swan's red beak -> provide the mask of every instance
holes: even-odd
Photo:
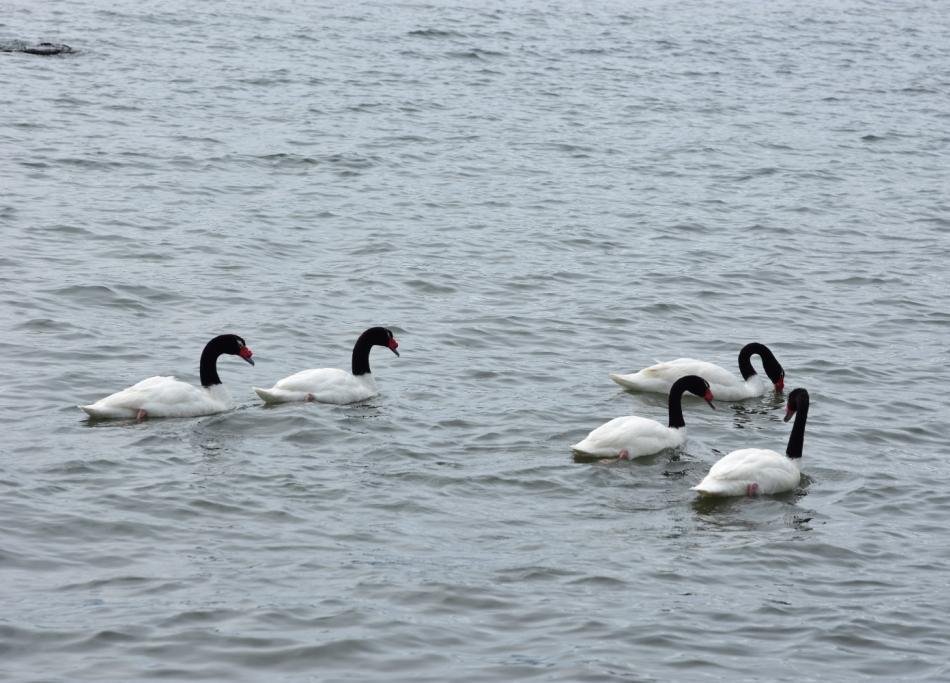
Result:
[[[394,337],[388,340],[388,347],[398,358],[400,355],[397,349],[398,349],[398,344]]]
[[[796,412],[795,409],[790,406],[787,406],[786,411],[786,413],[783,419],[784,422],[788,422]]]
[[[784,391],[784,376],[778,379],[774,384],[775,391],[780,392]]]
[[[707,389],[703,397],[711,408],[715,410],[715,406],[712,402],[713,398],[714,398],[711,390]]]
[[[253,353],[249,347],[244,346],[239,350],[238,355],[246,361],[253,366],[255,364],[252,358]]]

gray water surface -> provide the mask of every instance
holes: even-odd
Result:
[[[674,2],[166,3],[7,0],[0,16],[0,39],[69,43],[68,56],[0,55],[0,359],[0,679],[15,681],[385,681],[947,680],[950,676],[950,470],[946,437],[950,428],[950,198],[950,15],[939,1]],[[767,343],[785,367],[787,387],[807,386],[812,396],[800,489],[782,496],[702,502],[689,489],[718,457],[740,446],[783,450],[789,433],[781,395],[717,407],[687,401],[687,448],[622,465],[575,462],[568,447],[610,417],[632,413],[665,420],[665,399],[624,393],[606,377],[665,359],[694,355],[734,369],[738,349],[749,340]],[[234,412],[196,419],[89,423],[77,407],[157,373],[195,381],[201,347],[220,332],[236,332],[255,350],[256,367],[225,356],[218,368],[238,404]],[[370,359],[382,393],[364,404],[262,406],[251,389],[309,367],[347,367],[355,336],[375,323],[393,328],[403,357],[378,349]]]

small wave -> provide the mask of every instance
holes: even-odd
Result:
[[[110,159],[97,159],[85,157],[64,157],[52,160],[52,165],[63,166],[71,166],[88,170],[100,170],[105,171],[119,169],[129,166],[127,163]]]
[[[305,168],[325,165],[344,170],[353,171],[371,168],[379,162],[378,158],[345,153],[335,153],[312,156],[290,153],[273,153],[253,157],[274,167],[281,168]]]
[[[17,329],[38,332],[81,332],[81,328],[67,321],[48,318],[34,318],[21,323],[14,328]]]
[[[84,306],[115,308],[139,311],[147,310],[147,306],[136,298],[124,295],[115,289],[104,285],[76,285],[67,287],[58,288],[46,291],[54,297],[65,299]]]
[[[57,590],[62,591],[71,591],[75,590],[82,591],[97,590],[106,587],[112,588],[121,587],[137,587],[150,582],[154,579],[149,577],[137,576],[120,576],[101,579],[96,579],[73,583],[68,583],[58,587]]]
[[[256,77],[237,79],[235,82],[245,85],[269,87],[276,86],[282,86],[294,83],[292,78],[281,76],[260,76]]]
[[[460,51],[452,51],[445,53],[447,57],[466,60],[481,61],[496,57],[505,57],[505,53],[477,48],[473,49]]]
[[[427,28],[425,29],[417,29],[409,31],[407,35],[415,37],[430,38],[462,38],[467,37],[466,34],[457,31],[432,28]]]
[[[448,285],[441,285],[429,281],[418,279],[408,280],[404,283],[411,288],[421,293],[428,294],[447,294],[454,293],[458,291],[455,287]]]

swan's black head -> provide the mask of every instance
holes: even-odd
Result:
[[[363,333],[363,337],[373,345],[385,346],[391,350],[397,357],[400,355],[398,351],[398,344],[391,330],[383,327],[374,327],[367,330]]]
[[[762,355],[763,366],[766,373],[770,380],[773,384],[776,391],[780,392],[784,390],[784,379],[785,375],[784,370],[780,363],[770,352]]]
[[[225,334],[215,338],[209,345],[214,347],[217,352],[223,354],[238,355],[250,364],[254,366],[253,354],[251,350],[246,344],[243,338],[232,334]]]
[[[690,375],[677,380],[678,383],[682,383],[686,390],[704,399],[708,403],[711,408],[716,409],[712,401],[714,397],[711,391],[709,383],[701,377],[694,375]]]
[[[784,370],[769,348],[763,344],[752,342],[744,346],[739,352],[739,363],[740,371],[745,381],[757,373],[751,364],[750,359],[752,355],[759,355],[762,361],[765,372],[774,386],[776,391],[784,391]]]
[[[786,408],[786,414],[784,418],[785,422],[789,421],[798,410],[807,410],[809,402],[809,395],[806,389],[802,388],[795,388],[789,395]]]

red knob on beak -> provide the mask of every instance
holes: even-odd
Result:
[[[241,357],[253,366],[255,364],[252,358],[253,353],[249,347],[245,346],[239,350],[238,355]]]

